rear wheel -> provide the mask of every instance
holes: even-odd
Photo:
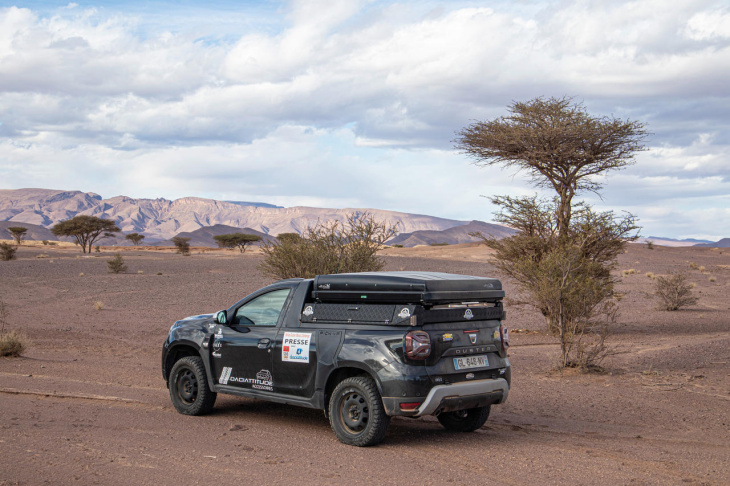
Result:
[[[210,390],[204,366],[201,358],[197,356],[188,356],[178,360],[173,366],[168,378],[168,385],[172,403],[179,413],[189,415],[201,415],[210,411],[213,407],[217,394]]]
[[[385,436],[391,418],[385,413],[381,398],[374,381],[370,377],[359,376],[345,379],[337,385],[331,396],[329,404],[329,414],[331,427],[337,438],[345,444],[363,447],[370,446],[380,443]]]
[[[448,430],[460,432],[472,432],[482,427],[489,417],[490,411],[490,405],[487,406],[451,412],[443,412],[436,417],[442,425]]]

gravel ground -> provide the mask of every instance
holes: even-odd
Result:
[[[531,309],[508,308],[508,323],[512,331],[513,386],[507,404],[493,407],[491,419],[477,433],[457,434],[445,431],[435,419],[394,419],[383,445],[365,449],[344,446],[335,439],[322,412],[252,400],[220,396],[213,414],[203,417],[185,417],[174,412],[160,370],[160,349],[172,322],[184,316],[219,310],[272,281],[257,272],[260,254],[194,250],[188,258],[165,251],[123,250],[127,274],[107,274],[108,252],[83,257],[75,248],[21,247],[14,262],[0,262],[0,297],[9,307],[8,328],[25,330],[32,344],[21,358],[0,358],[0,484],[231,484],[235,482],[350,484],[481,484],[488,481],[498,484],[626,484],[730,484],[730,250],[633,246],[620,258],[620,270],[636,271],[621,278],[621,314],[611,341],[620,352],[605,361],[605,374],[560,373],[552,370],[559,351],[556,341],[542,333],[542,317]],[[462,245],[452,247],[386,250],[387,269],[437,271],[494,276],[483,247]],[[677,312],[658,311],[652,295],[654,281],[646,273],[667,274],[673,271],[686,271],[701,302],[690,309]],[[508,295],[516,294],[511,283],[504,282]]]

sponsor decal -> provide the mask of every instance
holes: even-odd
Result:
[[[213,330],[216,326],[216,324],[214,323],[210,323],[206,326],[208,326],[208,329],[211,333]]]
[[[313,308],[314,307],[307,305],[303,312],[304,317],[305,316],[310,316],[314,313]]]
[[[443,342],[449,342],[453,341],[453,334],[451,333],[446,333],[442,335],[442,338]]]
[[[465,312],[464,317],[465,319],[470,320],[474,317],[473,314],[472,310],[467,308]]]
[[[209,342],[207,341],[203,341],[202,344],[203,348],[208,348]]]
[[[212,356],[218,358],[222,357],[221,356],[222,340],[221,342],[222,334],[220,337],[217,333],[213,342],[213,351]]]
[[[282,345],[282,362],[290,362],[309,363],[309,356],[311,337],[311,333],[285,332]]]
[[[256,389],[269,391],[273,391],[273,378],[271,372],[268,370],[262,369],[256,374],[256,378],[234,377],[229,375],[228,381],[245,385],[250,385],[251,389]]]
[[[408,308],[403,308],[398,315],[399,318],[404,319],[409,318],[410,316],[410,312]]]
[[[318,287],[321,290],[329,290],[330,288],[330,284],[319,284]]]
[[[493,339],[495,340],[499,339],[500,335],[499,336],[499,331],[498,329],[494,331],[493,335]]]
[[[468,335],[470,336],[469,337],[470,341],[472,344],[476,344],[477,339],[477,335],[476,333],[472,333]]]
[[[232,367],[224,367],[220,376],[219,380],[219,384],[224,385],[228,384],[228,382],[231,376],[232,371]]]

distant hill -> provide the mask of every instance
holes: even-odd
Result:
[[[136,199],[120,195],[105,200],[99,194],[76,191],[64,191],[45,189],[19,189],[15,190],[0,190],[0,221],[10,221],[14,223],[29,223],[48,228],[59,222],[80,214],[100,217],[114,220],[124,233],[138,232],[146,236],[145,243],[168,239],[180,233],[191,233],[200,228],[222,224],[234,228],[249,228],[271,236],[287,232],[301,233],[309,226],[322,222],[337,220],[343,221],[349,214],[368,212],[379,220],[398,225],[403,233],[424,230],[443,230],[464,224],[468,222],[429,216],[374,209],[361,209],[353,208],[337,209],[302,207],[282,208],[262,203],[229,202],[193,197],[188,197],[175,200],[159,199]],[[123,236],[105,240],[106,244],[124,241]]]
[[[250,234],[260,236],[265,241],[272,241],[274,238],[261,232],[248,228],[237,228],[225,225],[218,224],[213,226],[203,227],[191,232],[182,232],[174,236],[179,237],[191,238],[189,242],[190,246],[216,247],[218,246],[213,237],[224,234],[239,233]],[[154,246],[173,246],[172,240],[165,240],[155,244]]]
[[[703,247],[723,248],[727,248],[730,247],[730,238],[724,238],[715,243],[709,242],[711,243],[705,243],[696,245],[696,246]]]
[[[399,244],[405,247],[411,247],[419,245],[427,245],[443,243],[450,244],[456,244],[479,241],[479,239],[469,235],[469,233],[480,232],[486,236],[494,236],[498,238],[507,237],[513,235],[516,231],[504,226],[487,223],[479,221],[472,221],[467,224],[453,227],[442,231],[433,231],[426,230],[407,233],[401,233],[386,243],[392,245]]]
[[[24,227],[29,230],[25,233],[25,240],[35,240],[39,241],[46,240],[59,240],[60,238],[52,234],[50,230],[41,226],[33,224],[4,221],[0,221],[0,239],[13,239],[12,235],[8,229],[10,227]]]
[[[657,245],[671,247],[677,247],[692,246],[703,243],[712,243],[708,240],[688,239],[675,239],[660,237],[652,236],[647,237],[643,237],[636,240],[636,243],[646,243],[650,241]]]

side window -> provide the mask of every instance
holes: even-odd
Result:
[[[245,326],[275,326],[278,320],[285,302],[290,292],[290,289],[283,289],[270,292],[260,296],[240,307],[236,312],[235,322],[240,325]]]

